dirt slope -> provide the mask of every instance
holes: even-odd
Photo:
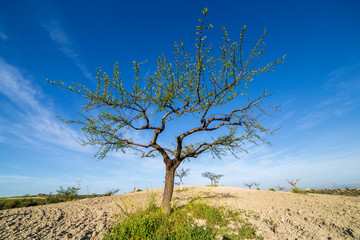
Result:
[[[184,203],[193,196],[202,196],[213,204],[220,205],[226,205],[232,208],[246,210],[249,220],[258,227],[257,233],[261,235],[266,239],[358,239],[360,235],[360,197],[352,197],[311,194],[297,194],[286,192],[279,192],[261,191],[227,187],[219,187],[213,188],[198,186],[189,186],[187,191],[174,194],[174,200],[180,204]],[[144,204],[148,195],[145,191],[136,193],[124,194],[111,197],[102,197],[71,202],[24,208],[5,210],[0,211],[0,239],[100,239],[102,235],[112,224],[120,210],[115,203],[125,198]],[[159,200],[163,189],[155,189]],[[277,225],[269,224],[269,219]]]

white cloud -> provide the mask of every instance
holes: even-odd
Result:
[[[10,99],[17,105],[20,107],[24,107],[25,106],[30,107],[34,110],[39,111],[41,107],[40,108],[38,101],[34,98],[41,93],[31,86],[30,82],[24,78],[18,69],[8,64],[1,59],[0,60],[0,83],[1,85],[0,92],[5,95]]]
[[[53,179],[43,178],[33,177],[17,175],[0,175],[0,183],[19,183],[17,184],[24,183],[43,183],[41,184],[48,183],[57,183],[57,181]]]
[[[80,133],[75,131],[60,121],[50,109],[50,108],[43,105],[38,99],[43,95],[40,89],[36,89],[32,83],[27,79],[23,75],[17,68],[6,63],[4,60],[0,59],[0,93],[12,101],[4,109],[3,114],[7,115],[6,119],[1,120],[6,126],[1,129],[29,143],[42,145],[50,143],[70,149],[78,151],[83,151],[82,147],[73,140],[80,137]]]
[[[85,77],[89,79],[93,79],[93,78],[92,74],[88,71],[86,66],[85,65],[81,60],[79,54],[73,49],[73,45],[66,33],[66,32],[62,30],[58,23],[59,22],[57,22],[53,20],[45,24],[42,24],[42,26],[49,34],[52,40],[57,44],[60,51],[61,51],[67,56],[72,59],[75,64],[81,71]]]
[[[248,154],[243,154],[240,159],[236,159],[230,156],[222,159],[211,159],[205,156],[199,159],[192,160],[186,167],[190,167],[191,173],[187,179],[187,183],[208,184],[208,179],[201,177],[201,173],[207,171],[213,172],[219,174],[224,174],[224,176],[220,181],[220,185],[231,186],[244,187],[243,182],[260,182],[261,189],[266,189],[280,185],[288,187],[290,186],[285,179],[296,179],[301,178],[299,186],[304,188],[309,187],[316,188],[331,184],[333,182],[337,184],[349,184],[357,180],[357,171],[360,167],[359,156],[359,151],[345,152],[341,148],[333,152],[331,147],[322,153],[316,153],[311,149],[307,148],[296,151],[292,149],[284,149],[277,151],[269,147],[262,146],[257,149],[255,149]]]
[[[300,128],[305,129],[311,128],[316,126],[323,122],[329,117],[327,112],[321,111],[317,110],[319,111],[314,110],[313,112],[310,112],[306,114],[298,121],[299,125]]]
[[[2,39],[4,41],[8,39],[8,36],[4,33],[0,31],[0,39]]]
[[[360,97],[358,93],[360,89],[360,64],[340,68],[334,71],[329,74],[329,80],[326,82],[324,87],[327,91],[327,96],[320,99],[318,99],[318,103],[316,104],[310,109],[303,113],[303,117],[298,120],[299,127],[303,129],[315,127],[333,117],[341,117],[359,107]]]
[[[296,112],[294,111],[290,111],[288,112],[283,116],[280,118],[276,117],[274,118],[275,120],[273,124],[273,127],[281,127],[281,124],[288,120],[295,115]]]
[[[4,41],[5,41],[9,38],[8,37],[5,33],[3,29],[4,29],[3,25],[0,21],[0,39]]]

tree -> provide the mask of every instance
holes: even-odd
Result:
[[[78,195],[78,191],[80,188],[79,189],[80,182],[80,180],[81,182],[80,177],[77,182],[76,189],[76,195]]]
[[[254,183],[248,184],[250,183],[244,183],[245,186],[249,187],[250,190],[252,186],[253,184],[254,186]]]
[[[179,177],[180,183],[180,190],[182,190],[182,184],[183,186],[182,178],[188,175],[189,175],[189,173],[190,169],[185,169],[185,171],[182,167],[182,169],[178,170],[175,171],[175,176],[178,177]]]
[[[156,71],[152,74],[141,74],[140,68],[143,63],[133,62],[135,77],[132,87],[129,87],[130,81],[123,82],[119,75],[119,65],[115,63],[112,77],[98,67],[96,89],[92,89],[78,83],[65,84],[59,81],[47,81],[78,94],[88,102],[82,106],[82,120],[63,120],[67,123],[79,123],[87,139],[82,140],[82,145],[95,145],[100,147],[94,156],[101,160],[111,151],[119,151],[134,150],[140,152],[144,158],[149,157],[160,156],[164,162],[166,171],[162,207],[166,213],[170,213],[170,203],[173,194],[175,171],[182,162],[186,159],[196,158],[209,151],[216,157],[221,157],[229,152],[235,155],[246,150],[244,145],[248,142],[257,144],[259,141],[267,143],[266,134],[273,134],[274,130],[262,126],[260,121],[264,116],[269,115],[278,108],[265,103],[265,99],[271,95],[264,91],[254,97],[248,94],[249,87],[257,75],[273,70],[276,65],[284,61],[284,57],[261,67],[259,57],[263,54],[264,36],[266,32],[262,35],[246,57],[243,48],[243,44],[246,27],[243,27],[238,42],[230,42],[227,32],[223,26],[223,37],[224,41],[220,46],[218,57],[212,56],[211,48],[212,44],[207,44],[205,32],[214,26],[205,24],[207,9],[204,9],[202,18],[196,32],[197,36],[194,54],[186,50],[182,41],[175,43],[174,60],[170,61],[163,55],[159,57]],[[176,130],[174,143],[169,138],[159,141],[159,137],[166,137],[165,129],[170,126],[174,126],[172,122],[192,118],[191,124],[185,128]],[[152,138],[147,142],[134,141],[132,137],[134,132],[148,132],[152,132]],[[207,138],[198,142],[191,139],[195,134],[204,133],[208,134]]]
[[[253,185],[255,185],[258,191],[259,189],[260,191],[259,185],[260,187],[260,183],[253,183]]]
[[[217,174],[219,175],[209,172],[206,172],[202,173],[202,176],[206,178],[209,178],[211,181],[211,186],[215,185],[216,186],[218,182],[218,180],[224,175],[220,174]]]
[[[110,189],[105,192],[104,195],[105,196],[109,196],[114,195],[121,190],[119,189],[121,188],[113,188],[115,189]]]
[[[59,195],[65,197],[65,201],[66,200],[72,199],[75,196],[77,196],[77,191],[81,188],[71,187],[70,186],[66,189],[65,189],[61,186],[60,185],[59,190],[56,190],[58,194]]]
[[[293,186],[294,187],[296,187],[296,184],[302,179],[299,179],[295,180],[287,180],[289,184]]]
[[[205,172],[201,174],[203,175],[202,176],[206,178],[209,178],[211,181],[211,186],[213,186],[213,181],[214,173],[209,172]]]
[[[215,175],[214,178],[214,183],[216,187],[218,183],[220,179],[220,178],[224,176],[223,174],[218,174],[220,175]]]

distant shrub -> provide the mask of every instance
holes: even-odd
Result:
[[[302,190],[299,188],[295,186],[292,187],[292,192],[294,193],[307,194],[307,192],[303,190]]]
[[[45,199],[46,204],[48,204],[62,202],[65,200],[63,198],[62,200],[59,196],[55,195],[48,195]]]
[[[4,202],[5,203],[3,207],[3,209],[7,209],[16,208],[22,207],[20,205],[20,200],[12,200]]]
[[[43,205],[47,204],[60,202],[65,201],[65,199],[61,199],[56,196],[49,196],[49,197],[42,199],[36,198],[32,198],[14,199],[9,198],[11,199],[0,200],[0,210],[7,209],[18,208],[35,206],[39,205]]]
[[[105,192],[104,196],[110,196],[115,194],[120,191],[120,188],[115,188],[117,189],[113,189],[106,191],[108,192]]]
[[[347,188],[343,189],[323,189],[319,190],[311,189],[309,192],[309,193],[322,194],[338,195],[349,196],[360,196],[360,189],[355,189],[357,188],[351,189],[349,188],[345,189]]]
[[[270,188],[269,191],[273,191],[276,192],[276,191],[274,188]]]

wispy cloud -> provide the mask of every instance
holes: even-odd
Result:
[[[8,37],[5,33],[4,28],[2,23],[0,21],[0,39],[4,41],[5,41],[9,38]]]
[[[274,128],[275,127],[281,127],[281,124],[288,120],[295,115],[296,112],[294,111],[290,111],[288,112],[283,116],[279,119],[274,121],[276,122],[273,123]]]
[[[29,81],[25,79],[17,68],[6,63],[4,60],[0,59],[0,83],[1,85],[0,92],[12,100],[12,102],[21,107],[22,106],[28,108],[29,106],[33,110],[40,111],[40,107],[39,103],[34,96],[42,94],[39,91],[32,87]]]
[[[329,117],[327,112],[318,110],[319,111],[314,110],[310,112],[305,114],[298,122],[300,128],[305,129],[311,128],[316,126],[323,122]]]
[[[5,33],[0,30],[0,39],[2,39],[4,41],[8,39],[8,37]]]
[[[340,68],[330,73],[329,78],[324,87],[327,92],[323,98],[319,99],[317,104],[314,104],[314,107],[303,114],[304,116],[298,120],[299,128],[311,128],[316,126],[332,117],[340,117],[352,111],[360,106],[360,97],[358,93],[360,89],[360,64],[356,64],[349,66]]]
[[[340,68],[334,71],[329,74],[329,79],[326,83],[325,88],[331,93],[330,97],[320,102],[318,105],[322,107],[330,105],[336,107],[341,108],[346,105],[351,105],[356,102],[353,100],[358,100],[360,97],[358,93],[360,89],[360,64],[357,64],[349,66]]]
[[[24,77],[22,73],[15,67],[7,63],[0,58],[0,93],[7,97],[11,102],[4,107],[2,113],[6,117],[1,121],[6,125],[2,125],[2,131],[17,136],[17,138],[29,143],[42,145],[45,143],[50,143],[78,151],[81,150],[80,145],[73,140],[80,136],[80,134],[67,126],[58,119],[48,106],[43,105],[40,101],[40,99],[43,95],[40,89],[36,88],[31,81]]]
[[[200,159],[196,159],[187,165],[191,168],[191,173],[187,180],[189,182],[195,182],[203,184],[207,184],[207,179],[201,178],[201,173],[207,171],[213,172],[219,174],[225,174],[219,183],[228,186],[244,187],[243,182],[261,182],[261,189],[266,189],[280,185],[289,187],[285,179],[301,178],[300,187],[320,187],[333,182],[338,184],[354,182],[358,179],[356,174],[357,170],[360,166],[359,157],[359,151],[345,152],[341,148],[333,152],[331,147],[322,153],[315,154],[311,149],[303,149],[296,151],[292,149],[275,150],[270,147],[262,146],[247,154],[243,154],[240,159],[235,159],[231,156],[221,159],[212,159],[204,156]],[[338,170],[343,168],[343,172]]]
[[[79,54],[75,51],[73,45],[65,31],[60,27],[59,23],[53,20],[45,24],[42,24],[42,26],[49,34],[52,40],[57,44],[60,51],[61,51],[67,56],[72,59],[75,64],[82,72],[85,77],[89,79],[93,79],[92,75],[88,70],[86,66],[82,61]]]
[[[45,183],[56,183],[59,181],[54,179],[44,178],[33,177],[18,175],[0,175],[0,183],[40,183],[44,184]]]

